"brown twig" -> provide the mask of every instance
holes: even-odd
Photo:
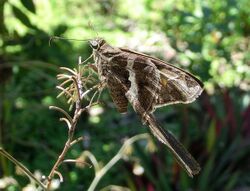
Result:
[[[65,144],[64,147],[63,151],[62,151],[53,167],[47,179],[48,179],[47,185],[46,186],[48,190],[49,190],[51,183],[52,180],[59,166],[63,161],[65,157],[65,156],[70,148],[74,139],[74,134],[77,122],[82,112],[81,107],[81,101],[80,99],[76,101],[76,109],[74,115],[74,116],[71,123],[70,122],[70,127],[68,131],[68,139]]]
[[[74,136],[75,131],[77,123],[82,113],[85,109],[81,107],[81,103],[84,96],[96,88],[92,88],[83,92],[83,88],[86,82],[82,80],[82,73],[80,69],[80,65],[82,62],[80,58],[79,60],[79,69],[74,71],[70,69],[66,68],[60,68],[63,70],[70,73],[72,75],[61,74],[57,75],[58,79],[61,80],[65,80],[64,82],[60,84],[61,85],[56,87],[64,92],[59,94],[61,95],[63,94],[70,97],[68,102],[70,102],[74,103],[75,107],[75,111],[73,117],[73,118],[65,111],[59,107],[51,106],[50,105],[50,109],[54,109],[63,113],[65,117],[60,119],[62,120],[61,121],[67,122],[66,123],[68,127],[68,138],[61,153],[58,158],[51,170],[47,178],[47,181],[46,186],[47,190],[50,190],[52,180],[55,175],[55,174],[60,175],[60,180],[63,180],[62,176],[59,172],[58,169],[61,164],[65,161],[65,157],[69,149],[76,143],[84,139],[82,137],[75,139]],[[62,87],[69,82],[71,81],[73,83],[67,88]],[[91,107],[92,102],[87,106],[87,107]],[[73,92],[71,96],[71,91],[73,91],[77,91],[75,92],[76,94]],[[75,94],[76,96],[76,98],[71,97]]]

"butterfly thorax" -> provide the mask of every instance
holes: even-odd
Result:
[[[107,77],[108,73],[108,63],[106,59],[103,59],[99,52],[94,50],[93,52],[93,56],[95,64],[96,65],[100,80],[103,81],[105,81]]]

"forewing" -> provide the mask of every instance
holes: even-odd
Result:
[[[160,82],[157,100],[154,107],[160,107],[166,105],[174,104],[179,103],[184,103],[184,104],[192,102],[200,95],[203,90],[203,85],[201,81],[191,74],[179,68],[162,61],[162,60],[143,54],[139,53],[126,49],[121,49],[125,52],[139,56],[141,60],[144,60],[145,64],[147,60],[150,60],[150,63],[156,66],[157,69],[160,74]],[[142,64],[142,62],[139,62],[135,65],[139,64]]]
[[[157,61],[153,61],[157,67],[160,72],[161,78],[161,88],[156,106],[157,107],[163,106],[166,105],[180,103],[184,103],[184,104],[193,102],[201,93],[203,90],[203,84],[195,77],[191,74],[187,72],[168,64],[161,62]]]

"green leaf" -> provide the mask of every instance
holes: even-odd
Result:
[[[28,10],[33,13],[36,13],[36,10],[33,0],[21,0],[22,5]]]
[[[29,19],[20,9],[13,5],[12,4],[12,9],[15,16],[17,18],[21,21],[20,22],[29,28],[35,28],[31,23]]]
[[[209,186],[211,178],[212,174],[213,176],[213,171],[215,164],[215,154],[212,154],[204,167],[202,171],[202,175],[201,173],[199,183],[199,189],[197,190],[203,190],[203,191],[207,190],[211,190],[207,188],[211,188],[212,185]]]
[[[185,172],[182,170],[180,174],[180,181],[179,182],[180,186],[180,190],[189,190],[189,189],[191,185],[189,184],[191,184],[190,177],[187,176],[186,172]]]
[[[237,182],[237,181],[240,177],[240,174],[238,170],[237,172],[236,172],[230,176],[229,181],[228,179],[227,183],[225,187],[225,190],[233,190],[233,188]]]

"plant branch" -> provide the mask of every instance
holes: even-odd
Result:
[[[89,107],[92,105],[92,99],[90,104],[84,108],[82,108],[81,102],[84,97],[93,90],[99,87],[100,86],[95,86],[83,92],[83,88],[87,82],[88,78],[92,76],[88,76],[86,80],[83,80],[82,78],[82,74],[80,66],[82,63],[81,59],[79,57],[79,66],[78,70],[74,69],[74,70],[68,68],[62,67],[60,69],[70,73],[72,75],[62,74],[57,75],[58,80],[66,80],[59,86],[57,86],[58,89],[62,91],[59,95],[63,95],[69,96],[68,102],[73,102],[71,103],[75,105],[75,109],[74,113],[73,118],[64,110],[58,107],[52,106],[50,106],[50,109],[53,109],[59,111],[64,114],[65,118],[61,118],[60,120],[66,122],[66,123],[68,127],[68,137],[63,149],[57,160],[51,170],[47,178],[46,188],[49,190],[51,185],[52,180],[55,175],[55,174],[59,175],[61,181],[62,179],[63,181],[62,176],[58,170],[58,169],[62,163],[67,162],[82,162],[72,159],[65,160],[65,157],[69,149],[75,144],[83,140],[83,136],[76,139],[74,137],[76,126],[79,119],[83,111],[84,111]],[[65,88],[61,86],[68,85],[68,82],[72,82],[69,86]],[[77,95],[75,99],[73,95]]]
[[[50,106],[49,109],[53,109],[59,111],[64,114],[71,124],[73,123],[73,119],[71,117],[67,112],[60,108],[55,106]]]
[[[58,168],[62,162],[63,162],[66,155],[72,144],[71,143],[75,140],[73,139],[76,126],[78,120],[82,112],[80,102],[80,100],[79,99],[76,103],[76,108],[73,119],[71,120],[70,121],[70,127],[68,131],[68,138],[64,146],[63,150],[59,156],[50,173],[48,177],[48,181],[46,186],[48,190],[49,190],[51,183],[52,180],[54,176],[57,171]],[[66,115],[68,120],[70,118],[72,117],[70,117]],[[60,109],[59,111],[61,111]]]

